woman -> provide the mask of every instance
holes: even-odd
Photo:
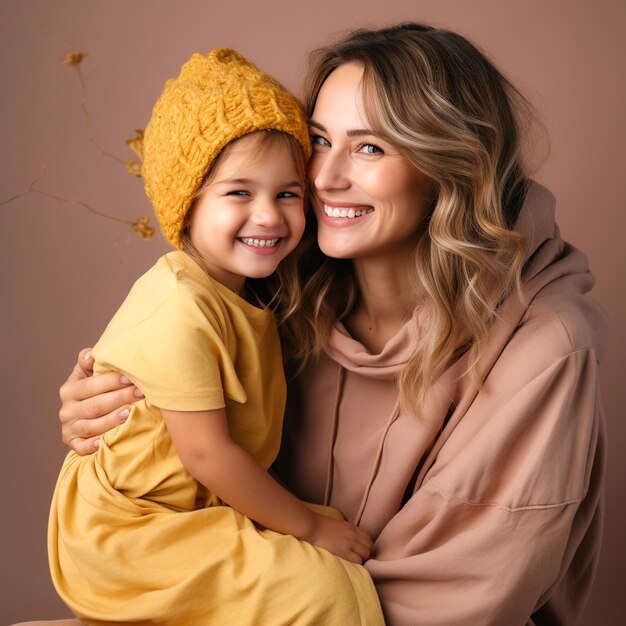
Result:
[[[554,219],[554,200],[548,191],[526,179],[521,142],[526,116],[524,99],[474,46],[454,33],[413,23],[376,31],[359,31],[313,55],[305,90],[314,148],[310,169],[313,197],[306,243],[301,254],[300,308],[283,325],[288,355],[305,368],[296,369],[279,473],[300,498],[332,505],[375,539],[374,554],[365,564],[375,583],[388,624],[570,624],[579,616],[590,589],[599,550],[604,444],[597,366],[608,344],[608,322],[602,309],[584,294],[594,285],[584,256],[561,240]],[[89,379],[90,360],[82,355],[74,372],[61,391],[64,440],[82,454],[93,450],[99,434],[122,421],[136,390],[113,374]]]

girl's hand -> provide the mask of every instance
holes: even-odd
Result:
[[[62,403],[59,415],[62,427],[62,439],[68,446],[81,455],[92,453],[98,448],[100,435],[124,422],[130,412],[130,403],[144,396],[126,377],[116,373],[108,373],[93,378],[93,359],[90,352],[91,348],[85,348],[79,354],[78,361],[70,376],[60,389],[59,395]]]
[[[315,514],[315,526],[312,534],[307,540],[311,543],[349,561],[361,564],[370,557],[373,546],[371,538],[362,530],[345,521],[324,516],[319,514]]]

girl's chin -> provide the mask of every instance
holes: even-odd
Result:
[[[256,271],[250,271],[246,273],[246,278],[255,279],[261,279],[266,278],[272,275],[276,270],[278,265],[271,270]]]

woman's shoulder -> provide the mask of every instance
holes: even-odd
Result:
[[[431,487],[451,498],[471,504],[495,506],[507,511],[544,510],[580,501],[586,495],[590,482],[590,473],[600,440],[603,418],[598,392],[598,362],[607,349],[609,329],[604,310],[588,297],[559,297],[555,294],[544,297],[538,295],[527,307],[525,314],[506,341],[495,339],[489,349],[491,356],[481,385],[474,395],[468,378],[467,394],[461,396],[458,403],[461,416],[441,450],[430,475]],[[499,331],[506,333],[503,323]]]
[[[545,358],[551,363],[580,351],[593,351],[598,361],[602,360],[608,349],[611,337],[611,325],[607,313],[599,303],[585,294],[556,292],[537,295],[529,305],[514,335],[516,345],[523,342],[534,355],[534,360]]]

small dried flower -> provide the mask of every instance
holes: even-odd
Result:
[[[149,218],[146,216],[141,216],[131,227],[134,232],[143,239],[146,240],[151,239],[154,234],[154,228],[149,225]]]
[[[129,173],[134,175],[141,178],[141,170],[142,166],[139,161],[125,161],[124,165],[126,169]]]
[[[143,129],[136,129],[135,132],[137,136],[133,138],[126,140],[126,144],[142,161],[143,155],[143,137],[144,133]]]
[[[83,52],[77,51],[72,51],[64,56],[62,60],[68,66],[73,68],[77,68],[87,55],[88,54]]]

